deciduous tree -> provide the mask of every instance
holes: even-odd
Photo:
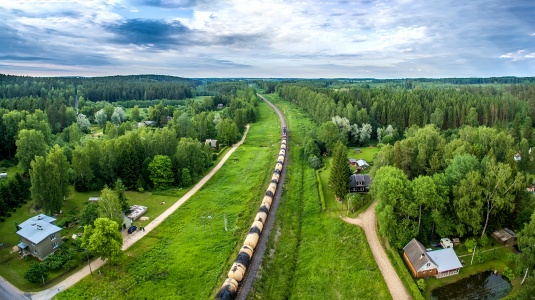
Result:
[[[102,259],[113,259],[118,257],[122,253],[121,249],[123,241],[120,231],[118,229],[118,223],[107,218],[99,218],[95,220],[94,225],[88,225],[84,226],[84,233],[81,239],[81,247],[87,249],[87,251],[93,255]]]
[[[168,156],[162,155],[156,155],[152,161],[149,165],[150,177],[151,180],[154,184],[155,189],[166,189],[173,183],[174,179],[174,175],[172,171],[172,164],[171,160]]]
[[[32,129],[30,130],[24,129],[19,132],[17,141],[16,142],[17,147],[16,156],[19,162],[19,166],[22,170],[22,172],[26,174],[29,170],[31,161],[33,160],[35,156],[45,156],[47,148],[43,134],[39,131]]]
[[[117,224],[121,224],[122,224],[122,213],[121,205],[118,198],[117,194],[112,190],[106,186],[101,192],[100,198],[98,202],[99,208],[98,210],[100,218],[106,218],[113,221]],[[118,225],[117,225],[116,230],[118,229]]]

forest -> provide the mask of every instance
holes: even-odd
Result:
[[[223,82],[205,83],[200,94],[211,94],[215,96],[193,98],[197,81],[167,76],[121,76],[98,78],[40,78],[0,75],[0,138],[0,166],[5,169],[16,166],[22,171],[0,182],[0,218],[9,216],[11,210],[17,208],[31,198],[49,214],[61,210],[61,202],[67,191],[67,186],[73,184],[76,191],[91,191],[100,190],[105,186],[113,186],[119,178],[128,190],[141,190],[164,189],[170,186],[188,186],[197,180],[204,170],[212,165],[213,155],[212,148],[203,142],[207,139],[217,139],[220,147],[228,146],[238,140],[248,123],[254,122],[257,115],[257,102],[255,91],[242,82]],[[151,164],[169,171],[158,176],[151,174]],[[142,121],[151,121],[147,127]],[[52,182],[59,178],[60,183]]]

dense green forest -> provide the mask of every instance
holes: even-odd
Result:
[[[207,139],[217,139],[220,146],[230,145],[238,140],[248,123],[254,122],[258,114],[256,93],[244,82],[205,82],[199,89],[201,94],[213,95],[193,98],[198,81],[174,77],[150,75],[105,77],[101,78],[38,78],[0,75],[0,138],[0,165],[4,170],[15,165],[21,170],[21,174],[9,174],[9,178],[0,182],[0,217],[9,216],[9,212],[22,204],[31,196],[39,206],[61,208],[44,202],[60,203],[66,192],[68,184],[73,184],[77,191],[100,190],[106,185],[112,186],[120,178],[127,189],[141,190],[190,185],[212,164],[213,149],[203,142]],[[157,176],[151,173],[151,169],[162,168],[169,170],[166,174]]]

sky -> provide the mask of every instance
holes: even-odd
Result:
[[[0,73],[35,76],[96,76],[142,74],[159,74],[186,77],[323,78],[381,78],[535,76],[535,0],[519,0],[390,0],[384,1],[362,0],[332,1],[312,0],[223,0],[0,0]]]

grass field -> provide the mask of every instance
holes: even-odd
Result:
[[[271,94],[269,98],[280,106],[287,119],[290,132],[290,154],[284,189],[274,229],[268,245],[269,253],[263,260],[261,270],[249,299],[389,299],[390,295],[371,253],[362,230],[355,226],[344,223],[336,216],[322,212],[314,172],[302,156],[303,134],[315,126],[305,113],[286,102],[279,101]]]
[[[126,259],[117,266],[107,265],[102,268],[102,274],[86,278],[70,289],[58,295],[59,299],[99,298],[106,299],[150,299],[155,297],[173,299],[211,299],[222,282],[230,266],[260,204],[271,175],[279,148],[280,130],[276,115],[263,103],[260,107],[261,115],[259,121],[251,126],[245,145],[240,146],[219,172],[194,196],[152,232],[126,251]],[[212,222],[205,225],[203,217],[212,216]],[[228,233],[224,229],[224,215],[228,220]],[[270,148],[265,145],[275,145]]]

